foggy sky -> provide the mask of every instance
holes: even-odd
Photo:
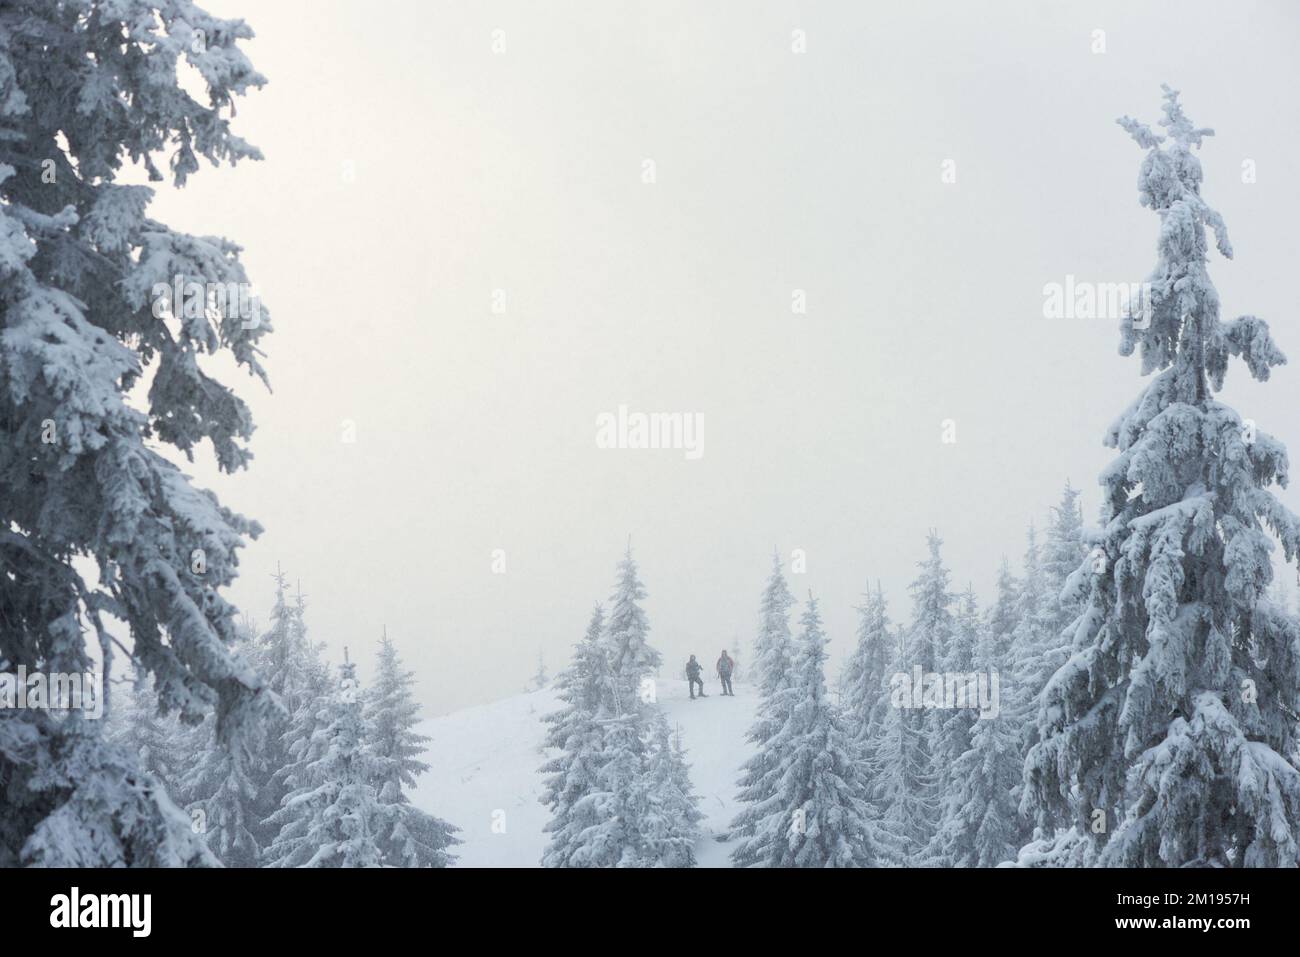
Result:
[[[1095,518],[1105,430],[1143,387],[1137,358],[1119,358],[1115,321],[1043,318],[1046,282],[1140,282],[1154,265],[1158,217],[1137,205],[1135,182],[1143,153],[1113,121],[1125,112],[1155,125],[1163,80],[1180,89],[1191,118],[1218,131],[1201,152],[1207,201],[1225,216],[1237,260],[1210,262],[1227,318],[1250,312],[1268,320],[1282,349],[1300,358],[1293,288],[1297,186],[1297,10],[1287,3],[499,3],[209,0],[213,13],[246,17],[258,35],[245,49],[270,85],[239,102],[234,131],[263,148],[266,161],[199,173],[182,192],[163,190],[150,212],[176,228],[235,239],[276,326],[265,342],[273,392],[241,379],[258,424],[251,470],[219,477],[207,453],[187,470],[268,531],[245,550],[233,600],[266,626],[276,562],[303,585],[312,635],[369,663],[383,626],[417,675],[429,715],[520,691],[542,650],[552,671],[563,664],[630,537],[647,586],[652,638],[674,672],[692,651],[707,661],[738,635],[748,645],[772,549],[805,551],[809,570],[790,579],[795,595],[818,594],[837,658],[851,648],[860,592],[882,579],[895,621],[909,617],[907,588],[931,527],[939,529],[957,589],[971,583],[987,602],[1001,555],[1019,562],[1029,521],[1043,525],[1067,478],[1083,490],[1086,519]],[[596,418],[619,408],[702,415],[704,453],[596,448]],[[1224,398],[1296,448],[1300,371],[1293,364],[1259,387],[1234,363]],[[940,443],[942,420],[955,421],[957,443]],[[793,290],[805,290],[807,314],[791,314]],[[1258,182],[1241,182],[1245,159],[1255,160]],[[493,574],[493,550],[505,550],[506,574]],[[805,31],[806,53],[792,52],[793,30]],[[506,313],[493,313],[493,290],[504,290]],[[955,161],[956,183],[941,181],[944,161]]]

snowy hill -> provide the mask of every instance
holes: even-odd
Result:
[[[424,759],[432,769],[421,777],[412,802],[461,828],[458,867],[538,867],[547,836],[542,830],[550,813],[539,801],[543,778],[537,771],[547,758],[541,747],[544,736],[543,716],[560,707],[554,692],[546,688],[423,722],[418,731],[432,739]],[[673,726],[680,727],[696,791],[701,797],[704,837],[696,851],[701,866],[727,867],[730,845],[717,842],[713,836],[724,832],[738,809],[735,794],[740,767],[752,751],[744,736],[753,721],[758,695],[749,685],[736,681],[734,698],[717,695],[715,681],[709,685],[707,699],[691,701],[684,680],[659,681],[660,702]]]

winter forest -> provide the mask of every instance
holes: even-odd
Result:
[[[450,99],[401,105],[402,129],[360,135],[384,141],[391,166],[344,157],[338,183],[321,187],[242,136],[245,102],[316,81],[268,9],[276,76],[253,67],[258,6],[234,0],[0,0],[0,867],[448,868],[1291,868],[1300,862],[1300,519],[1289,507],[1287,439],[1300,439],[1290,401],[1246,405],[1283,389],[1292,316],[1256,316],[1291,288],[1272,260],[1221,298],[1214,281],[1238,266],[1216,189],[1248,173],[1200,122],[1258,123],[1233,114],[1234,90],[1205,96],[1228,116],[1208,116],[1173,60],[1158,60],[1168,85],[1116,78],[1127,113],[1067,119],[1090,149],[1125,167],[1124,193],[1074,170],[1045,180],[1118,224],[1091,244],[1142,248],[1110,285],[1043,290],[1042,327],[1087,321],[1088,338],[1049,341],[1014,327],[1021,352],[999,367],[983,345],[953,343],[870,302],[854,320],[872,340],[778,341],[752,313],[752,345],[789,374],[720,362],[702,377],[824,403],[754,412],[756,440],[730,438],[723,400],[692,391],[690,364],[654,339],[679,327],[636,318],[626,340],[605,339],[609,315],[568,328],[507,311],[561,296],[545,279],[569,247],[629,316],[673,267],[720,313],[741,273],[708,279],[713,247],[744,260],[776,235],[736,212],[779,186],[738,187],[727,217],[692,219],[745,165],[687,194],[682,150],[629,161],[637,197],[616,209],[599,138],[663,133],[657,112],[601,134],[604,101],[643,95],[531,38],[527,19],[456,21],[445,41],[572,85],[554,99],[583,130],[572,166],[535,159],[465,91],[477,84],[526,97],[504,74],[448,86]],[[916,397],[866,398],[908,336],[1020,397],[990,418],[1025,419],[1094,354],[1114,370],[1085,384],[1110,421],[1081,406],[1028,455],[966,412],[932,414],[921,393],[976,395],[985,385],[908,371]],[[818,218],[865,262],[931,233],[875,239],[894,192],[919,208],[939,202],[864,170],[851,203],[813,193],[799,221]],[[474,277],[495,321],[551,326],[526,350],[492,330],[502,367],[427,316],[393,332],[387,319]],[[997,219],[979,206],[980,227],[916,253],[926,274],[970,299],[959,322],[994,325],[961,258],[1002,255]],[[859,437],[828,404],[833,397],[912,442],[909,407],[924,406],[926,447],[984,445],[943,488],[962,505],[935,505],[931,459]],[[402,248],[454,227],[485,234],[500,227],[522,267],[482,277],[474,253],[433,246],[427,276],[402,269]],[[269,307],[244,263],[289,256],[322,233],[338,258],[287,258],[268,289],[326,284],[322,308]],[[325,460],[301,437],[315,425],[297,405],[292,429],[254,437],[254,417],[305,394],[344,425]],[[641,23],[627,29],[676,37],[661,78],[669,101],[694,77],[702,32]],[[392,60],[320,66],[321,82],[359,87],[424,59],[397,45]],[[925,159],[935,192],[986,175],[985,195],[1012,189],[977,159]],[[840,174],[827,141],[814,139],[770,161],[816,181]],[[371,234],[350,235],[346,189],[369,176],[380,192]],[[458,125],[490,124],[491,157],[430,144]],[[295,179],[339,230],[303,226],[305,201],[258,209]],[[796,59],[833,31],[792,28],[780,14],[773,49]],[[590,225],[570,233],[504,222],[512,203]],[[803,534],[840,542],[835,577],[809,575]],[[348,391],[362,378],[401,414],[350,416]],[[276,220],[276,251],[208,232]],[[710,328],[689,350],[743,350],[744,326]],[[780,275],[777,297],[796,322],[820,300]],[[601,252],[625,218],[648,263]],[[574,443],[540,411],[572,400],[583,412]],[[1031,165],[1033,121],[993,123]],[[1051,246],[1055,208],[1046,203],[1020,248]],[[277,486],[274,509],[242,515],[256,482]],[[387,123],[392,105],[374,97],[375,118],[341,108],[339,123]],[[205,204],[167,206],[207,176],[217,183]],[[458,223],[453,196],[483,203],[483,222]],[[285,137],[330,141],[285,110]],[[653,229],[664,228],[699,257],[683,265]],[[1084,29],[1079,44],[1102,63],[1105,31]],[[351,273],[366,275],[364,297],[326,285]],[[776,153],[757,119],[744,148]],[[948,301],[928,288],[903,295],[921,309]],[[787,81],[774,67],[747,81],[764,90]],[[505,486],[522,502],[512,514],[491,506]],[[655,368],[641,380],[618,361],[626,353]],[[499,163],[530,187],[491,185]],[[482,570],[482,586],[446,574],[462,564]],[[1099,447],[1099,475],[1070,470]],[[813,492],[791,476],[840,475]],[[739,62],[725,60],[717,83],[738,82]],[[831,119],[814,136],[855,137]],[[521,525],[537,540],[498,548]],[[676,187],[670,215],[649,206]]]

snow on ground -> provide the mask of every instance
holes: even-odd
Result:
[[[460,711],[424,722],[418,730],[432,739],[423,758],[431,770],[419,778],[413,803],[459,827],[458,867],[538,867],[547,836],[542,830],[550,813],[539,801],[543,777],[537,772],[548,756],[541,747],[544,736],[542,717],[560,706],[551,688]],[[713,839],[724,832],[738,809],[735,795],[739,769],[752,750],[744,735],[753,722],[757,698],[755,688],[735,681],[735,698],[720,696],[716,680],[707,687],[708,698],[691,701],[684,680],[661,680],[658,684],[659,700],[674,728],[680,728],[696,791],[700,795],[704,835],[696,851],[701,866],[728,867],[730,846]]]

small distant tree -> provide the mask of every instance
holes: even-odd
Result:
[[[537,669],[532,679],[530,690],[537,691],[544,689],[548,684],[550,680],[546,670],[543,654],[539,649],[537,663]]]

